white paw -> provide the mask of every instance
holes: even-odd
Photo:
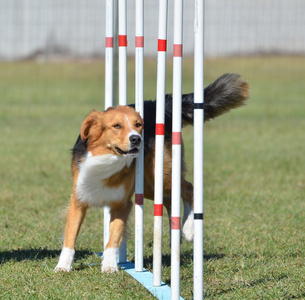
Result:
[[[57,265],[54,270],[56,272],[62,272],[60,271],[67,272],[71,272],[72,270],[72,264],[74,259],[75,251],[74,249],[71,249],[63,247],[63,248],[60,255],[58,264]]]
[[[118,272],[119,268],[118,270],[117,260],[119,248],[108,248],[104,251],[103,256],[103,258],[101,270],[104,273],[111,273]]]
[[[57,272],[70,272],[74,269],[71,267],[67,267],[69,268],[65,267],[59,266],[59,264],[55,267],[54,271]]]
[[[185,203],[184,208],[183,228],[183,235],[186,241],[190,242],[193,241],[194,235],[194,213],[189,204],[187,203]]]
[[[104,267],[104,265],[102,265],[102,272],[105,273],[115,273],[119,271],[118,267],[117,266],[113,267],[107,266],[109,267]]]

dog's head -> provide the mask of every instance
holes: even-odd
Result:
[[[141,116],[132,108],[128,106],[119,106],[115,108],[108,108],[105,112],[92,111],[83,123],[81,129],[81,138],[83,141],[87,141],[87,147],[88,151],[91,151],[92,155],[113,154],[123,156],[131,156],[135,157],[138,155],[143,143],[141,137],[143,125]]]

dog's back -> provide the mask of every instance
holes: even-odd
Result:
[[[248,97],[249,95],[249,87],[247,83],[239,80],[240,75],[236,74],[224,74],[211,84],[204,89],[204,120],[205,122],[217,117],[230,110],[242,106]],[[154,146],[155,136],[156,112],[156,101],[144,101],[144,108],[145,129],[144,142],[144,147],[146,155]],[[182,95],[182,126],[193,125],[194,111],[194,93],[191,93]],[[172,95],[168,93],[165,97],[165,143],[171,144],[172,122]],[[128,106],[134,107],[134,103]]]

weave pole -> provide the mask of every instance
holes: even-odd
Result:
[[[181,198],[181,125],[182,95],[182,62],[183,28],[183,0],[176,0],[174,4],[174,26],[173,49],[173,95],[172,110],[173,114],[172,125],[172,189],[171,202],[172,200],[171,209],[171,298],[172,300],[180,298],[180,233]]]
[[[105,49],[105,109],[113,105],[113,0],[107,0],[106,3],[106,28]]]
[[[107,0],[106,3],[106,17],[105,15],[106,23],[105,52],[105,111],[109,107],[113,106],[113,31],[114,23],[113,25],[114,15],[114,5],[113,0]],[[109,240],[109,234],[110,212],[109,207],[105,207],[104,210],[104,251]]]
[[[119,57],[119,105],[127,105],[127,13],[126,0],[118,0],[118,35]]]
[[[140,113],[141,116],[144,120],[144,0],[136,0],[136,11],[135,48],[135,110]],[[135,194],[135,272],[143,272],[143,229],[144,225],[143,222],[143,195],[144,165],[144,149],[142,148],[136,162]],[[142,130],[142,140],[144,140],[144,130]]]
[[[143,150],[136,162],[135,207],[135,266],[126,260],[126,241],[120,249],[119,260],[121,267],[143,285],[155,296],[159,299],[179,299],[180,289],[180,229],[181,171],[181,107],[182,85],[182,42],[183,0],[176,0],[174,14],[173,79],[173,91],[172,176],[172,186],[176,187],[172,189],[171,234],[172,251],[171,264],[171,289],[161,281],[162,251],[163,184],[164,125],[166,56],[167,44],[167,1],[160,0],[159,7],[157,89],[156,120],[155,188],[154,219],[154,259],[153,263],[154,275],[143,269]],[[203,299],[203,123],[204,119],[203,106],[204,97],[203,90],[204,61],[203,50],[203,22],[204,0],[195,1],[195,12],[194,35],[195,39],[194,70],[194,175],[194,299]],[[143,12],[144,0],[136,0],[135,77],[136,110],[144,117],[143,89],[144,37],[144,21]],[[118,38],[119,46],[119,105],[127,105],[127,61],[126,0],[119,0],[119,34]],[[113,0],[106,0],[106,39],[105,62],[105,109],[113,105],[113,16],[114,11]],[[103,238],[105,247],[109,238],[109,221],[105,218],[107,233]]]
[[[155,185],[154,190],[154,232],[153,255],[153,286],[161,286],[162,258],[162,232],[163,220],[162,222],[163,214],[163,185],[164,143],[164,133],[165,111],[165,96],[166,74],[166,56],[167,34],[167,18],[168,0],[160,0],[159,3],[158,37],[158,49],[157,82],[156,111],[156,128],[155,151],[155,177],[154,181]]]
[[[127,13],[126,0],[118,0],[118,36],[119,58],[119,105],[127,105]],[[127,242],[125,236],[120,246],[119,253],[118,262],[123,263],[127,261],[127,254],[126,256],[127,248]]]
[[[197,0],[195,3],[194,39],[194,242],[193,246],[194,256],[194,274],[193,278],[194,292],[194,299],[203,299],[203,214],[204,192],[204,174],[203,170],[204,162],[203,163],[204,155],[204,112],[203,108],[204,98],[204,0]]]

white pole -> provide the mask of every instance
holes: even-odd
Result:
[[[106,27],[105,50],[105,110],[113,105],[113,27],[114,11],[114,7],[113,0],[106,0]],[[109,240],[109,232],[110,212],[108,207],[104,207],[104,250]]]
[[[162,247],[162,227],[163,205],[163,183],[164,141],[165,97],[166,71],[166,55],[167,33],[167,14],[168,0],[159,0],[159,9],[158,32],[158,54],[157,77],[157,86],[156,109],[156,129],[155,152],[155,176],[154,199],[154,235],[153,258],[153,286],[161,286]]]
[[[176,0],[174,6],[174,22],[173,55],[173,95],[172,112],[173,116],[172,123],[172,192],[171,199],[172,197],[171,214],[171,299],[180,299],[180,231],[181,189],[181,120],[182,98],[182,56],[183,34],[183,0]]]
[[[118,5],[118,18],[119,22],[118,26],[119,52],[119,105],[127,105],[127,13],[126,0],[119,0]]]
[[[141,117],[144,119],[144,46],[144,0],[136,0],[136,12],[135,47],[136,47],[135,54],[135,110],[140,113]],[[143,272],[143,191],[144,163],[144,150],[143,147],[136,161],[135,197],[135,272]],[[142,130],[142,138],[144,142],[144,130]]]
[[[194,299],[203,299],[203,223],[204,181],[203,164],[204,152],[204,113],[203,109],[204,97],[204,0],[195,0],[195,7],[194,30],[194,112],[194,247],[194,277],[193,281],[194,285]]]
[[[118,18],[119,22],[118,27],[118,35],[119,57],[119,105],[127,105],[127,13],[126,0],[118,0]],[[125,236],[119,250],[119,257],[118,259],[119,263],[123,263],[127,261],[127,254],[126,256],[127,244]]]
[[[105,109],[113,105],[113,0],[107,0],[106,3],[106,28],[105,49]]]

